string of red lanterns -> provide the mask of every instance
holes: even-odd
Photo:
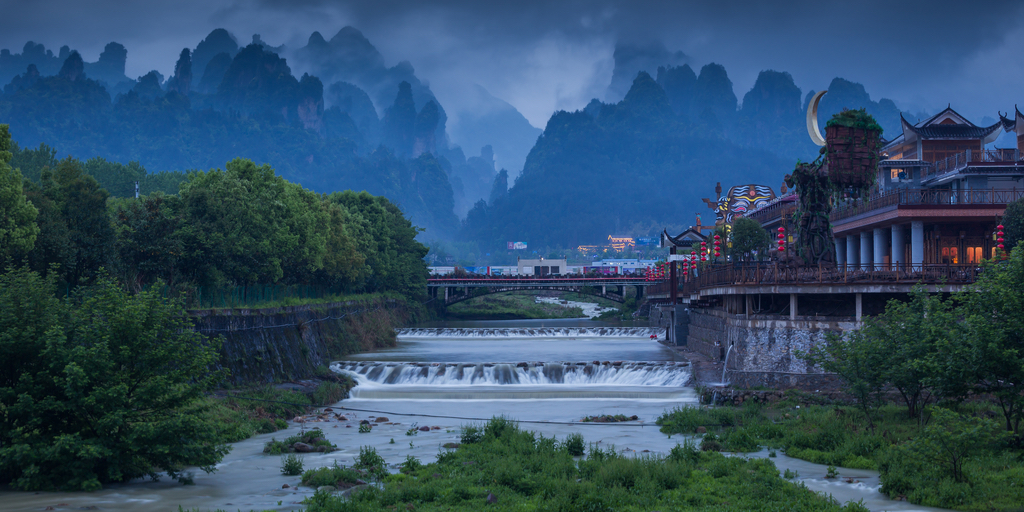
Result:
[[[721,250],[721,244],[720,237],[718,234],[714,234],[714,254],[716,258],[720,257],[721,255],[720,248]]]
[[[1005,243],[1004,235],[1005,235],[1004,231],[1004,226],[1000,223],[997,227],[997,232],[996,234],[997,238],[996,240],[998,244],[997,247],[1001,252],[1005,250],[1004,241]]]
[[[777,236],[778,242],[778,251],[781,253],[785,251],[785,228],[781,226],[777,229],[778,233]]]

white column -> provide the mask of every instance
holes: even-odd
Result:
[[[846,263],[846,258],[847,244],[846,239],[841,237],[835,239],[836,249],[837,263],[840,267]]]
[[[862,302],[862,293],[855,293],[855,306],[856,314],[855,312],[856,321],[860,322],[862,318],[862,309],[863,311]]]
[[[859,235],[855,234],[847,235],[846,252],[846,261],[849,269],[851,270],[856,269],[859,263],[859,244],[860,240]]]
[[[923,221],[919,220],[911,221],[911,257],[912,255],[911,264],[919,270],[921,265],[923,265],[925,236],[924,231]]]
[[[868,231],[864,231],[860,233],[860,268],[867,270],[872,269],[872,233]]]
[[[873,262],[875,270],[881,270],[884,263],[884,257],[888,249],[885,238],[885,228],[875,228],[873,231]]]
[[[798,303],[797,294],[791,292],[790,297],[790,319],[795,321],[797,314],[797,305]]]
[[[904,263],[905,245],[905,240],[904,225],[893,225],[891,231],[891,249],[892,253],[891,260],[895,268],[899,268]]]

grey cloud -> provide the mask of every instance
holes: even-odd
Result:
[[[65,43],[81,51],[86,60],[94,61],[106,43],[117,40],[128,49],[128,76],[138,76],[153,68],[169,76],[180,48],[193,47],[213,28],[226,27],[245,45],[256,32],[271,45],[302,46],[314,29],[329,37],[346,24],[363,31],[391,64],[408,59],[450,110],[464,90],[478,83],[524,112],[533,124],[542,126],[554,108],[582,108],[591,97],[603,97],[612,76],[611,57],[616,41],[661,41],[669,51],[685,53],[695,69],[711,61],[724,64],[741,98],[763,69],[789,71],[803,90],[824,88],[835,75],[863,83],[874,98],[891,97],[908,109],[933,109],[952,101],[968,115],[979,117],[1024,101],[1019,95],[1022,78],[1019,45],[1024,35],[1024,2],[996,0],[982,4],[957,0],[867,1],[848,3],[739,1],[691,2],[640,0],[522,0],[508,3],[473,0],[256,0],[182,0],[171,3],[148,2],[45,0],[33,2],[5,0],[0,1],[0,47],[19,51],[26,40],[41,42],[54,50]]]

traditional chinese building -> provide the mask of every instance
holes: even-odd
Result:
[[[883,146],[874,193],[865,200],[848,201],[839,205],[830,216],[836,240],[838,263],[868,269],[939,264],[973,264],[994,256],[995,244],[993,232],[1008,203],[1024,196],[1024,164],[1021,160],[1019,133],[1016,148],[986,148],[1005,130],[1017,131],[1020,112],[1012,123],[1005,118],[990,126],[983,127],[975,125],[952,109],[948,108],[916,125],[902,119],[903,132]]]

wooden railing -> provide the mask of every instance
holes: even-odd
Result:
[[[969,284],[975,282],[981,269],[976,265],[955,265],[933,264],[917,265],[905,264],[897,266],[889,265],[874,265],[869,268],[857,265],[824,265],[817,267],[792,267],[780,266],[771,262],[712,265],[698,271],[698,275],[687,280],[680,279],[678,288],[682,296],[695,293],[703,289],[722,286],[800,284],[892,284],[896,283],[949,284]],[[667,294],[670,290],[670,282],[663,281],[647,288],[647,294]]]
[[[957,191],[936,189],[897,189],[862,200],[838,206],[829,217],[832,222],[889,206],[898,205],[952,205],[975,204],[1004,205],[1024,197],[1024,190],[998,190],[994,189],[982,190],[961,190]]]
[[[966,150],[965,152],[956,154],[936,162],[926,171],[928,175],[937,174],[943,174],[960,170],[972,164],[985,163],[1011,163],[1019,161],[1021,157],[1019,149],[988,149],[986,150]]]

